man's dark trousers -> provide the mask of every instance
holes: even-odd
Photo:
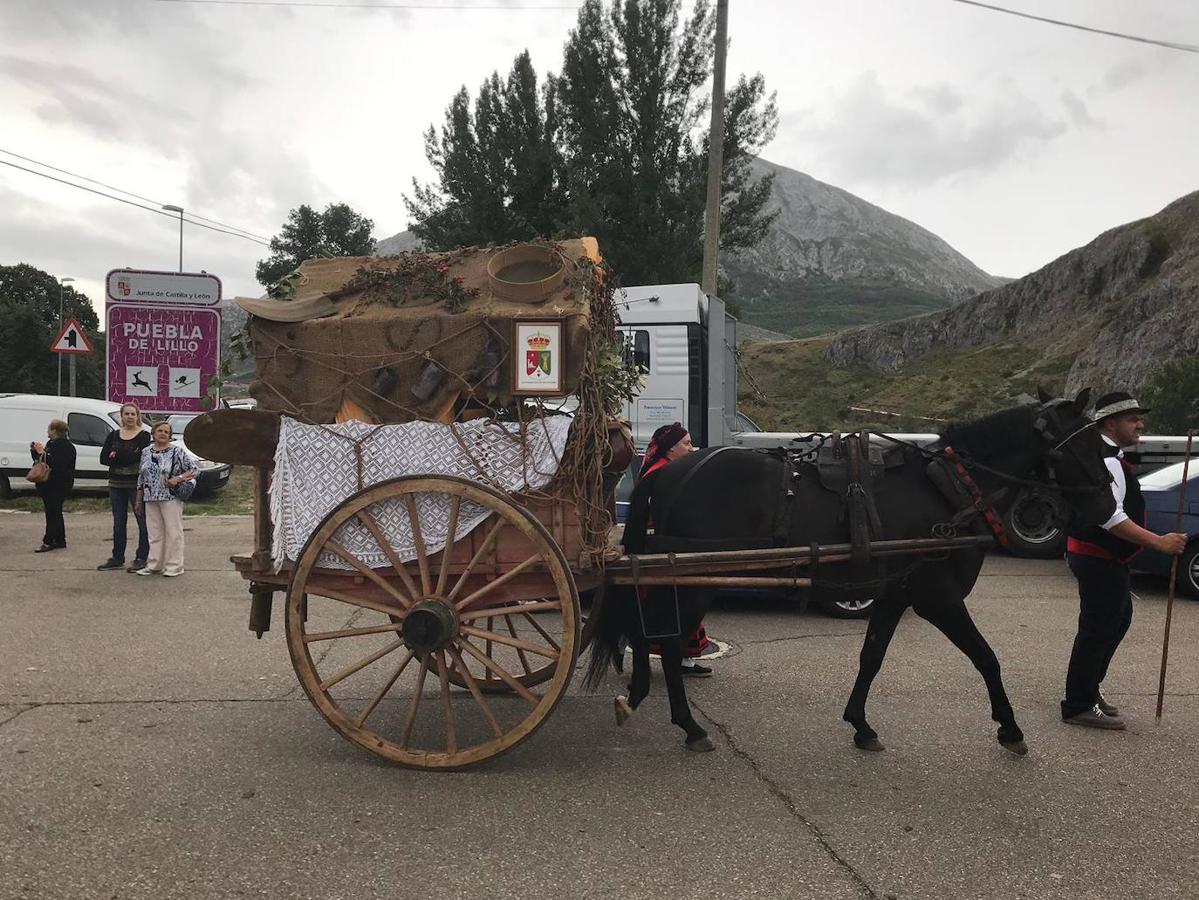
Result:
[[[1132,601],[1128,566],[1118,561],[1071,553],[1068,557],[1068,564],[1078,583],[1080,602],[1079,627],[1074,643],[1066,679],[1066,697],[1061,706],[1064,718],[1089,710],[1098,702],[1100,685],[1106,676],[1111,659],[1128,630],[1132,620]]]

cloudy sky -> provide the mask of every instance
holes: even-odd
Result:
[[[422,133],[462,84],[472,90],[495,68],[505,73],[516,54],[527,47],[539,72],[556,70],[578,4],[565,0],[359,0],[439,9],[312,8],[352,0],[307,0],[294,6],[138,0],[0,0],[0,149],[64,169],[166,204],[266,237],[276,233],[291,207],[344,201],[374,220],[378,239],[407,227],[401,194],[431,174],[423,155]],[[1116,224],[1151,214],[1199,185],[1199,56],[1036,23],[944,0],[731,0],[729,75],[760,70],[778,95],[781,128],[765,157],[848,190],[931,229],[991,273],[1019,277]],[[102,301],[104,272],[115,267],[173,269],[177,266],[178,221],[0,165],[0,264],[26,262],[77,282],[96,302]],[[1107,29],[1199,45],[1199,4],[1186,0],[1005,0],[1002,5]],[[267,253],[261,244],[184,225],[184,268],[218,273],[228,295],[259,293],[253,264]],[[48,172],[14,156],[0,153],[0,160]]]

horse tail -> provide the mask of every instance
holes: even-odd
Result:
[[[590,648],[590,656],[583,684],[588,691],[596,691],[609,668],[616,668],[616,663],[623,653],[622,639],[632,635],[639,621],[636,606],[636,591],[631,586],[608,585],[604,590]]]

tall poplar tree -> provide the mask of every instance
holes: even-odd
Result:
[[[548,75],[540,89],[527,51],[519,56],[505,82],[495,73],[480,88],[473,106],[465,86],[450,102],[443,125],[426,133],[426,155],[438,176],[433,184],[414,184],[413,196],[404,198],[417,236],[430,248],[580,234],[596,235],[605,255],[628,284],[698,280],[701,269],[710,108],[709,76],[714,54],[714,18],[708,0],[697,0],[690,18],[680,20],[680,0],[586,0],[566,43],[560,75]],[[754,246],[762,238],[773,217],[765,212],[771,178],[750,182],[749,162],[775,135],[778,111],[761,75],[740,78],[726,94],[721,246],[726,249]]]

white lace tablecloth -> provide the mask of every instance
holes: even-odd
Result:
[[[500,424],[477,420],[449,425],[420,422],[398,425],[373,426],[355,420],[339,425],[307,425],[286,417],[282,418],[270,492],[270,508],[273,527],[272,555],[276,565],[298,558],[306,541],[329,512],[360,489],[353,447],[356,441],[362,452],[362,488],[407,475],[452,475],[467,478],[511,493],[544,487],[556,473],[572,420],[565,416],[549,416],[526,424],[523,441],[517,424]],[[417,558],[406,506],[399,498],[373,505],[370,512],[401,559],[408,562]],[[443,548],[448,534],[450,497],[442,494],[418,494],[416,502],[423,541],[430,555]],[[355,517],[339,529],[337,541],[373,569],[391,564],[368,530]],[[463,499],[455,532],[458,540],[487,519],[491,512],[479,505]],[[325,551],[318,560],[318,566],[346,569],[351,567],[335,554]]]

